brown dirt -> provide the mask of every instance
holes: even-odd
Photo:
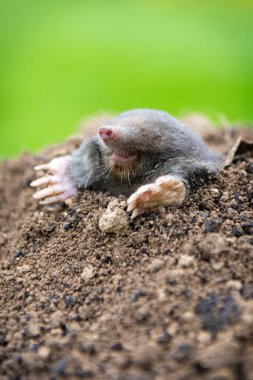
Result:
[[[49,149],[40,155],[23,154],[19,159],[2,163],[0,170],[0,289],[0,379],[86,379],[149,380],[156,379],[253,380],[253,374],[253,202],[253,157],[249,154],[237,160],[214,180],[191,196],[181,209],[162,210],[158,213],[148,214],[130,222],[130,230],[117,236],[100,232],[98,222],[112,196],[87,191],[63,209],[53,211],[39,206],[33,199],[29,184],[34,177],[32,167],[57,153],[65,153],[78,143],[78,137],[54,149]],[[227,133],[212,131],[205,139],[221,151],[227,148]],[[244,131],[249,136],[253,136],[252,132]],[[236,132],[229,133],[233,139]]]

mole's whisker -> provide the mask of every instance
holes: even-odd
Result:
[[[89,116],[88,119],[89,119],[96,122],[99,126],[102,126],[103,124],[103,122],[92,116]]]

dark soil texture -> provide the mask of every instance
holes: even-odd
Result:
[[[253,380],[253,152],[241,155],[216,178],[189,197],[181,209],[162,209],[155,213],[146,214],[129,222],[129,229],[118,234],[101,232],[98,226],[99,220],[114,197],[105,194],[86,191],[63,207],[51,208],[39,206],[32,197],[33,191],[28,185],[35,177],[33,168],[36,164],[47,161],[56,154],[67,152],[79,143],[78,137],[38,155],[24,154],[18,159],[2,162],[0,170],[0,379],[45,379],[180,380]],[[207,133],[205,139],[219,150],[226,150],[234,137],[242,132],[253,139],[253,131],[232,131],[229,142],[226,133],[220,130]]]

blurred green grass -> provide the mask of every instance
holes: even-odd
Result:
[[[222,114],[231,121],[238,120],[253,121],[252,103],[253,97],[253,3],[245,0],[195,1],[138,0],[120,1],[44,0],[40,2],[32,0],[0,2],[0,46],[1,52],[0,87],[0,157],[15,155],[24,149],[37,150],[47,144],[62,139],[74,131],[84,117],[103,111],[120,111],[140,107],[163,109],[177,116],[188,111],[197,111],[205,113],[216,119]]]

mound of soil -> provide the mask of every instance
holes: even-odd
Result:
[[[50,158],[54,155],[66,153],[79,143],[79,137],[57,147],[48,150],[39,155],[23,154],[19,159],[2,163],[0,169],[0,290],[0,379],[85,379],[150,380],[154,379],[189,380],[193,379],[220,380],[253,380],[253,374],[253,158],[251,152],[241,155],[215,179],[192,195],[181,209],[162,209],[156,213],[147,214],[129,222],[129,229],[116,235],[101,232],[97,224],[113,197],[105,194],[86,191],[62,208],[51,209],[39,206],[33,199],[29,184],[34,178],[33,166]],[[227,148],[227,136],[220,130],[208,134],[205,139],[221,151]],[[252,137],[252,131],[243,131]]]

